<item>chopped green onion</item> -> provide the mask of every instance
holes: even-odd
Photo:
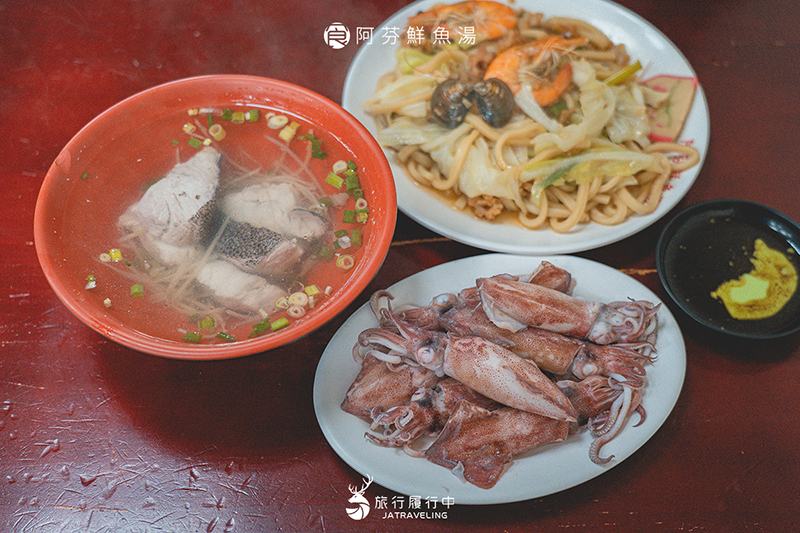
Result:
[[[364,194],[363,189],[359,187],[360,188],[353,189],[351,192],[355,201],[357,202],[362,199],[364,198]]]
[[[339,174],[347,170],[348,166],[347,162],[343,160],[339,160],[332,165],[332,169],[334,173]]]
[[[85,289],[92,289],[96,288],[97,284],[96,282],[96,278],[94,274],[91,274],[87,276],[87,282],[85,286]]]
[[[368,219],[369,215],[369,211],[368,209],[364,209],[362,210],[358,210],[356,211],[357,215],[357,222],[362,223],[366,222]]]
[[[316,254],[321,258],[326,259],[333,258],[334,254],[333,250],[324,244],[320,244],[318,248]]]
[[[282,129],[278,135],[278,137],[288,143],[293,139],[300,125],[297,121],[293,121]]]
[[[301,138],[303,138],[311,143],[311,154],[313,158],[324,159],[328,156],[326,152],[322,151],[321,146],[322,143],[320,139],[311,133],[308,133]]]
[[[337,189],[341,189],[342,185],[343,185],[345,180],[332,172],[327,175],[325,182]]]
[[[349,192],[360,188],[359,180],[357,176],[354,172],[347,171],[345,174],[345,178],[346,190]]]
[[[269,319],[264,319],[264,320],[253,325],[252,330],[249,336],[250,338],[257,336],[270,330],[270,323]]]
[[[81,179],[86,180],[88,178],[88,174],[89,173],[85,172],[80,176]]]
[[[178,140],[174,139],[171,142],[171,144],[174,146],[178,146],[179,142]]]
[[[229,109],[225,109],[222,114],[222,119],[227,121],[231,120],[233,116],[233,112]]]
[[[218,141],[222,141],[225,137],[226,133],[222,126],[218,124],[213,124],[209,129],[209,133],[214,139]]]
[[[345,209],[343,213],[342,220],[343,223],[354,223],[356,219],[356,212],[355,210]]]
[[[290,305],[297,305],[304,306],[308,304],[309,300],[308,294],[303,291],[298,291],[293,293],[289,296],[287,300]]]
[[[109,250],[109,254],[112,261],[117,262],[119,262],[123,260],[122,254],[120,249],[119,249],[114,248]]]
[[[187,142],[191,147],[198,149],[202,147],[203,146],[203,142],[201,140],[194,137],[190,137]]]
[[[350,233],[351,244],[357,247],[362,244],[362,232],[360,228],[354,228]]]
[[[250,109],[246,114],[246,119],[250,122],[256,122],[258,121],[260,117],[260,113],[258,109]]]
[[[562,112],[568,109],[566,102],[563,100],[559,100],[558,102],[545,108],[546,111],[550,116],[558,118]]]
[[[337,258],[336,262],[336,266],[345,270],[349,270],[354,266],[355,262],[355,258],[351,255],[342,255]]]
[[[239,111],[235,112],[234,112],[231,119],[234,124],[240,124],[244,123],[245,119],[245,117],[244,112]]]
[[[200,333],[192,331],[186,331],[183,337],[184,341],[192,343],[200,343],[202,339],[202,335]]]
[[[281,329],[288,326],[289,324],[289,320],[285,317],[281,317],[270,324],[270,327],[273,332]]]
[[[212,113],[208,113],[207,116],[208,125],[211,126],[215,125],[214,124],[214,121]]]
[[[300,318],[306,314],[306,308],[303,306],[295,304],[296,305],[292,305],[286,310],[288,315],[296,319]]]
[[[288,124],[288,117],[285,115],[277,115],[271,112],[268,119],[267,124],[270,129],[277,129],[282,128]]]
[[[354,171],[357,170],[357,167],[354,161],[350,160],[346,162],[349,169]]]
[[[142,284],[138,283],[137,284],[133,284],[130,289],[130,291],[131,297],[135,298],[139,298],[144,296],[144,289]]]
[[[321,292],[319,288],[315,285],[313,284],[307,286],[303,289],[305,293],[309,296],[313,296],[320,293]]]
[[[232,335],[224,332],[220,332],[216,334],[216,338],[218,338],[226,341],[231,342],[235,341],[235,337]]]
[[[208,329],[210,330],[214,329],[215,325],[215,321],[213,317],[208,316],[201,320],[199,324],[201,328],[202,329]]]
[[[342,229],[335,231],[334,234],[335,237],[340,238],[348,235],[348,231],[345,229]]]
[[[643,67],[638,59],[636,62],[625,67],[605,79],[605,83],[608,85],[617,85],[624,82],[631,76]]]
[[[330,196],[326,196],[321,198],[318,200],[319,205],[323,206],[328,208],[333,206],[333,201]]]

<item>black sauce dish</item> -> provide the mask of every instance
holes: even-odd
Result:
[[[710,296],[723,282],[737,278],[753,269],[752,260],[756,239],[760,239],[770,248],[781,251],[800,273],[800,225],[785,215],[773,209],[753,202],[734,199],[717,199],[698,203],[680,212],[667,223],[658,240],[656,250],[656,261],[659,278],[667,293],[677,306],[694,320],[717,333],[738,338],[762,340],[781,338],[800,331],[800,291],[796,291],[782,308],[771,317],[747,320],[732,318],[722,302]]]

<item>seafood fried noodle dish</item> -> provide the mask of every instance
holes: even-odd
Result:
[[[438,192],[458,209],[469,209],[476,217],[491,221],[515,218],[525,228],[549,227],[558,232],[566,232],[583,223],[619,224],[635,214],[644,215],[655,211],[671,175],[699,163],[699,153],[694,147],[676,142],[693,101],[697,80],[664,74],[643,79],[649,58],[630,58],[623,43],[615,43],[587,21],[532,13],[489,1],[471,1],[439,6],[410,18],[396,57],[395,69],[381,78],[377,90],[363,108],[378,121],[380,145],[393,150],[411,179]]]
[[[503,274],[476,280],[475,286],[434,297],[429,306],[393,310],[390,292],[375,292],[370,303],[378,325],[360,333],[352,353],[362,366],[341,404],[343,410],[368,422],[370,431],[365,436],[376,445],[400,448],[413,457],[420,457],[451,470],[456,475],[480,488],[492,488],[516,456],[542,446],[567,440],[571,434],[589,429],[594,439],[587,452],[594,463],[602,465],[614,458],[601,456],[601,447],[621,432],[631,414],[638,413],[637,425],[646,419],[641,395],[646,383],[646,366],[655,360],[658,305],[642,300],[591,302],[571,295],[576,282],[568,271],[545,261],[532,273],[522,276]]]

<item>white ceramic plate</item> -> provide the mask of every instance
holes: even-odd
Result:
[[[700,152],[701,162],[671,180],[658,208],[650,215],[632,217],[620,225],[607,227],[597,224],[581,225],[568,234],[558,234],[548,229],[532,231],[511,225],[491,223],[479,220],[468,213],[448,208],[422,187],[411,180],[400,165],[394,163],[394,155],[387,150],[387,157],[392,165],[397,191],[398,207],[407,215],[429,229],[457,241],[487,250],[516,254],[565,254],[597,248],[621,240],[642,230],[662,217],[683,198],[697,177],[706,155],[709,138],[709,111],[702,88],[698,85],[694,101],[679,141],[692,143]],[[632,60],[640,60],[646,69],[645,78],[661,74],[696,77],[692,67],[674,44],[656,28],[636,14],[612,2],[605,0],[517,0],[512,7],[543,13],[548,17],[557,16],[574,17],[589,21],[603,31],[614,43],[624,43]],[[394,54],[398,45],[384,44],[381,29],[388,27],[405,28],[409,17],[432,6],[438,0],[423,0],[412,4],[399,11],[375,29],[371,44],[363,44],[354,58],[345,81],[342,105],[376,136],[377,130],[374,119],[363,111],[363,104],[374,92],[379,78],[392,69],[395,63]]]
[[[318,421],[325,436],[337,454],[364,477],[372,476],[377,484],[406,495],[441,499],[449,495],[455,504],[489,504],[513,502],[545,496],[577,485],[608,471],[639,449],[663,424],[678,399],[685,375],[686,355],[683,338],[676,321],[664,305],[659,310],[658,360],[647,368],[646,386],[642,389],[647,418],[642,425],[633,428],[638,416],[632,416],[622,433],[600,450],[603,457],[613,454],[615,458],[604,466],[595,465],[589,458],[590,435],[586,432],[570,436],[565,442],[545,446],[518,457],[493,488],[486,490],[464,483],[448,470],[423,459],[410,457],[400,450],[376,446],[364,438],[369,426],[360,419],[341,410],[340,405],[360,368],[350,355],[359,333],[378,324],[366,303],[345,322],[326,347],[317,369],[314,387],[314,403]],[[389,288],[394,297],[393,306],[426,305],[438,294],[457,291],[474,285],[476,278],[502,273],[522,274],[530,272],[544,259],[571,272],[577,281],[574,295],[590,300],[606,302],[631,298],[659,302],[655,294],[634,279],[612,268],[585,259],[569,256],[538,257],[498,254],[487,254],[446,263],[411,276]]]

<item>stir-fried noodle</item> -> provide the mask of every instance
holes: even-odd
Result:
[[[583,223],[619,224],[635,214],[644,215],[655,211],[671,176],[700,162],[696,148],[654,135],[651,115],[672,105],[670,92],[661,92],[640,81],[639,62],[632,63],[622,44],[613,44],[601,31],[584,21],[559,17],[550,19],[490,2],[463,2],[444,12],[439,7],[411,18],[410,29],[421,28],[423,33],[398,48],[396,69],[382,78],[377,90],[364,107],[379,122],[378,142],[395,150],[397,160],[414,181],[447,195],[457,208],[469,209],[478,217],[489,220],[514,216],[526,229],[548,227],[564,233]],[[512,92],[503,95],[491,94],[480,102],[470,90],[487,79],[501,79]],[[510,97],[513,114],[505,124],[492,126],[493,110],[483,113],[479,103],[500,109]],[[459,29],[472,25],[478,38],[474,46],[458,46]],[[456,79],[466,84],[456,87],[466,92],[434,95],[441,81]],[[466,116],[443,121],[434,116],[435,108],[451,118],[461,105]],[[452,30],[450,43],[435,40],[435,30]]]

